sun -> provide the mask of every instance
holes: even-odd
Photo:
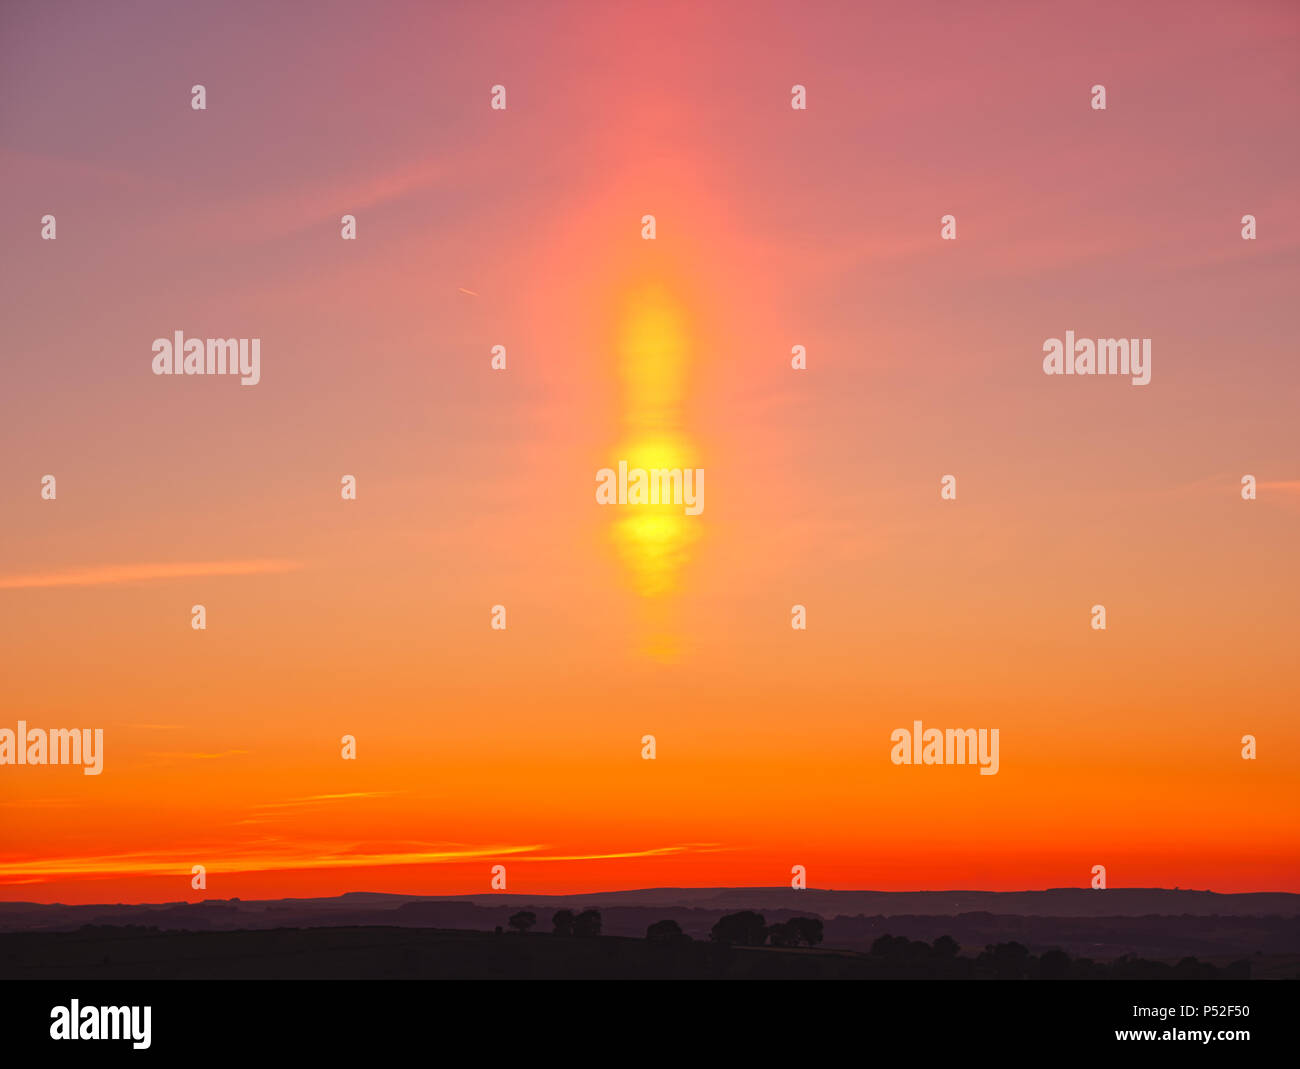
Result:
[[[684,428],[684,402],[688,387],[691,345],[687,322],[681,307],[664,286],[652,283],[630,294],[620,325],[617,347],[623,402],[623,437],[616,454],[630,466],[647,470],[697,467],[694,445]],[[634,589],[645,598],[663,597],[677,589],[682,571],[701,532],[700,517],[684,515],[680,504],[637,505],[619,514],[612,526],[613,537]]]

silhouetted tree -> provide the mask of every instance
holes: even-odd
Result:
[[[790,947],[797,946],[799,941],[798,935],[790,922],[778,922],[768,926],[766,932],[769,943],[774,947]]]
[[[594,909],[586,909],[577,915],[573,921],[572,934],[577,937],[595,937],[600,935],[602,923],[599,911]]]
[[[1016,941],[987,946],[980,958],[992,967],[995,979],[1025,979],[1030,956],[1027,948]]]
[[[1213,967],[1209,966],[1210,972],[1205,972],[1206,967],[1195,957],[1185,957],[1177,963],[1173,971],[1178,979],[1203,979],[1213,975]]]
[[[678,923],[671,919],[665,919],[648,925],[646,937],[649,942],[663,944],[669,944],[687,939]]]
[[[766,924],[763,916],[753,911],[743,911],[733,914],[725,915],[716,922],[711,931],[710,938],[716,942],[747,946],[762,946],[766,938]]]
[[[1069,971],[1070,959],[1066,953],[1059,949],[1052,949],[1043,953],[1039,960],[1039,978],[1047,980],[1058,980],[1065,979]]]
[[[936,939],[932,945],[936,956],[947,959],[955,958],[960,950],[960,946],[953,937],[946,935],[942,935]]]
[[[823,941],[823,922],[820,918],[796,917],[787,922],[795,936],[796,944],[801,942],[812,948]]]
[[[529,929],[535,925],[537,919],[536,914],[530,911],[521,911],[512,916],[508,922],[510,926],[521,933],[525,933]]]
[[[933,975],[935,968],[936,953],[930,945],[922,941],[913,941],[903,936],[895,937],[885,934],[874,941],[871,948],[871,954],[890,963],[892,973],[912,976]]]
[[[566,908],[556,912],[553,917],[553,934],[557,936],[571,936],[573,932],[573,927],[575,915],[572,911]]]
[[[873,941],[870,952],[873,956],[890,958],[896,956],[894,950],[896,943],[901,942],[906,943],[905,939],[898,939],[886,933]]]

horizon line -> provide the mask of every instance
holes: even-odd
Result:
[[[145,907],[150,906],[201,905],[210,903],[317,902],[364,895],[425,900],[451,900],[486,897],[495,898],[578,898],[658,892],[731,892],[752,891],[806,894],[811,891],[834,894],[870,894],[896,896],[924,894],[1023,895],[1069,891],[1091,893],[1097,891],[1161,892],[1171,894],[1208,894],[1222,896],[1263,895],[1283,895],[1300,898],[1300,892],[1271,890],[1221,891],[1206,888],[1164,887],[1117,887],[1097,888],[1070,886],[1000,890],[973,888],[945,888],[896,891],[865,888],[792,888],[785,885],[704,885],[700,886],[656,886],[600,891],[559,892],[477,891],[448,894],[427,894],[355,890],[320,896],[283,896],[272,898],[228,898],[176,899],[146,902],[96,902],[92,903],[44,902],[22,899],[0,899],[0,911],[9,906],[88,908],[114,906]]]

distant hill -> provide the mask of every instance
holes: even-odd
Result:
[[[568,895],[506,893],[434,896],[355,892],[327,898],[292,898],[268,900],[211,899],[198,903],[67,905],[0,901],[0,931],[74,927],[112,917],[124,923],[146,923],[141,917],[186,921],[199,929],[236,926],[267,912],[312,918],[317,924],[332,916],[385,913],[420,903],[500,909],[535,906],[540,911],[564,908],[612,908],[693,909],[715,912],[791,910],[830,918],[846,916],[948,916],[976,912],[1027,917],[1136,917],[1143,916],[1300,917],[1300,895],[1281,892],[1222,894],[1210,891],[1127,888],[1096,890],[1070,888],[1009,892],[973,891],[924,891],[912,892],[804,890],[777,888],[656,888]]]

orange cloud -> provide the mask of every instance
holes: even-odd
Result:
[[[252,559],[247,560],[109,565],[58,572],[0,575],[0,589],[15,589],[61,587],[82,587],[123,584],[169,579],[263,574],[296,570],[302,566],[297,562],[271,559]]]
[[[280,870],[446,863],[514,854],[538,848],[534,846],[493,846],[438,850],[433,843],[423,850],[354,852],[351,846],[343,844],[299,848],[276,843],[242,852],[215,851],[196,846],[183,852],[134,853],[76,856],[35,860],[0,862],[0,883],[75,877],[88,878],[126,875],[153,876],[188,873],[193,864],[202,864],[210,872],[258,872]]]
[[[581,861],[660,856],[718,848],[709,844],[691,844],[653,848],[641,851],[555,856],[535,853],[547,849],[540,844],[468,846],[454,843],[413,844],[417,849],[361,849],[352,844],[326,844],[298,847],[276,842],[255,846],[245,851],[211,850],[198,846],[183,851],[75,856],[56,858],[0,861],[0,884],[28,883],[70,878],[109,878],[122,875],[149,876],[188,874],[192,865],[203,864],[209,872],[242,873],[293,870],[440,864],[510,856],[521,861]]]

